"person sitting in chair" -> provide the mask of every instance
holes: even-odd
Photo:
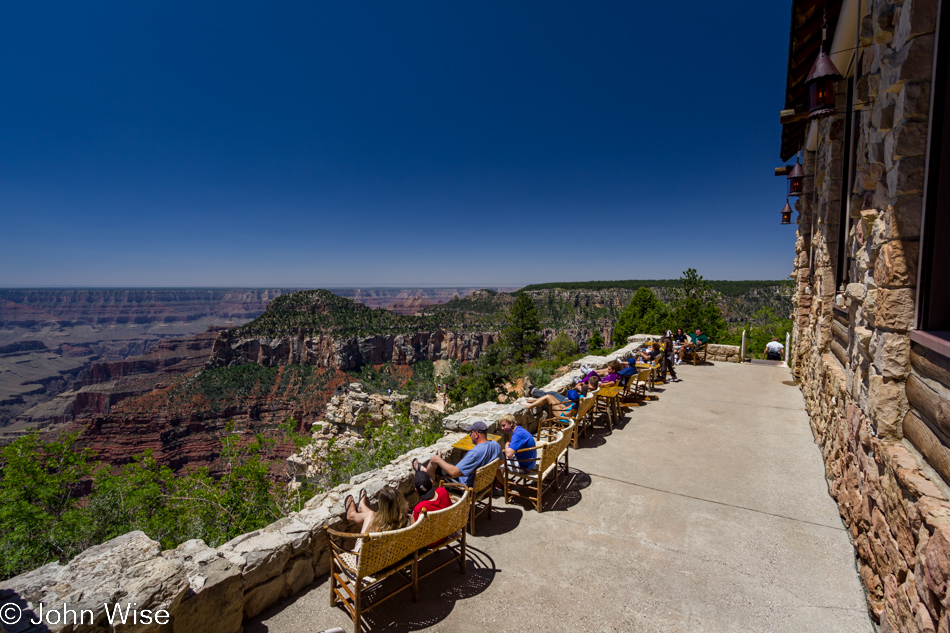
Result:
[[[537,459],[537,450],[531,450],[518,454],[517,451],[528,448],[532,448],[536,446],[534,438],[526,429],[518,425],[513,415],[505,414],[499,420],[502,432],[510,436],[510,441],[505,444],[504,453],[509,471],[520,472],[527,471],[534,467]],[[496,481],[503,486],[504,482],[504,474],[500,468],[496,473]]]
[[[413,523],[417,520],[422,510],[434,511],[446,508],[452,505],[452,501],[447,490],[443,487],[434,487],[432,479],[416,458],[412,463],[414,474],[414,486],[420,500],[415,506],[412,513]]]
[[[458,464],[450,464],[437,454],[432,456],[428,462],[425,470],[434,481],[437,473],[440,469],[450,480],[462,483],[470,487],[474,487],[476,470],[500,457],[502,453],[501,447],[497,442],[488,439],[488,426],[482,421],[475,421],[465,429],[470,435],[475,448],[468,451]]]
[[[573,388],[568,390],[566,395],[551,391],[547,392],[539,389],[535,389],[532,394],[534,397],[528,399],[528,403],[521,405],[531,410],[544,406],[550,407],[552,415],[556,417],[563,417],[576,407],[580,399],[587,395],[582,395],[578,389]],[[590,388],[579,384],[577,386],[585,390]],[[587,384],[590,385],[590,379]]]
[[[784,360],[784,345],[780,342],[778,337],[773,337],[772,341],[767,344],[764,353],[767,360],[777,360],[779,361]]]

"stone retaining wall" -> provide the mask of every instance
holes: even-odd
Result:
[[[371,501],[386,484],[400,490],[413,506],[417,499],[412,480],[411,462],[414,458],[427,459],[436,452],[454,463],[459,457],[451,445],[464,435],[460,431],[475,419],[485,421],[493,432],[498,431],[498,418],[507,413],[513,414],[520,425],[535,433],[540,419],[521,405],[486,402],[444,418],[445,436],[434,445],[414,450],[396,459],[385,467],[355,476],[348,482],[309,500],[302,511],[293,513],[261,529],[238,537],[213,549],[200,540],[190,540],[171,550],[162,551],[159,544],[140,531],[131,532],[85,551],[64,565],[55,562],[0,583],[0,603],[15,602],[23,609],[24,617],[33,618],[41,602],[44,606],[65,605],[78,612],[87,609],[93,612],[96,624],[83,630],[92,633],[109,631],[104,605],[136,603],[136,609],[167,610],[171,621],[163,627],[141,624],[124,627],[125,632],[162,631],[188,633],[236,633],[243,630],[243,620],[255,617],[269,607],[300,592],[317,577],[329,573],[330,552],[327,528],[346,530],[343,498],[365,487]],[[566,391],[573,378],[582,376],[581,363],[601,370],[610,358],[589,356],[574,364],[578,366],[542,388],[549,391]],[[641,344],[638,340],[611,355],[623,357]],[[54,627],[50,630],[71,631],[71,627]]]
[[[364,487],[372,501],[386,484],[401,490],[412,505],[418,500],[412,483],[411,460],[415,457],[428,459],[435,451],[454,461],[452,444],[463,436],[458,433],[449,433],[432,446],[416,449],[392,461],[388,466],[356,476],[352,480],[308,501],[305,508],[252,533],[244,534],[214,549],[199,540],[187,541],[173,550],[161,551],[159,544],[140,532],[131,532],[85,551],[64,565],[52,563],[0,583],[0,603],[15,602],[23,608],[25,616],[33,619],[40,603],[58,607],[64,603],[77,612],[87,608],[95,615],[95,625],[82,631],[109,632],[104,605],[136,603],[136,609],[167,610],[172,619],[163,627],[142,624],[123,627],[123,631],[171,631],[185,633],[236,633],[242,631],[244,620],[297,593],[329,570],[330,552],[326,528],[346,529],[342,499]],[[51,630],[71,630],[53,626]]]
[[[171,621],[163,627],[141,625],[124,627],[123,631],[171,631],[185,633],[236,633],[243,630],[243,621],[294,595],[313,582],[314,578],[329,573],[330,552],[327,528],[346,530],[343,499],[365,487],[371,502],[386,484],[401,491],[412,506],[418,501],[412,482],[411,459],[425,460],[437,452],[454,464],[460,457],[451,445],[465,435],[458,432],[475,419],[486,421],[495,432],[498,418],[509,412],[530,431],[535,433],[540,419],[518,404],[505,405],[487,402],[446,417],[444,424],[447,434],[432,446],[416,449],[392,461],[388,466],[352,477],[350,482],[309,500],[301,512],[295,512],[259,530],[239,536],[216,548],[209,547],[201,540],[189,540],[173,550],[161,551],[160,545],[141,532],[131,532],[85,551],[64,565],[52,563],[0,583],[0,603],[15,602],[23,609],[24,617],[34,618],[40,603],[47,607],[67,604],[71,610],[92,610],[96,624],[82,631],[93,633],[109,631],[104,605],[136,603],[136,609],[167,610]],[[551,383],[545,389],[557,389],[559,384]],[[51,630],[71,630],[51,626]]]

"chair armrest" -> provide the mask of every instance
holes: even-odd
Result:
[[[448,490],[457,490],[460,494],[464,494],[464,492],[470,488],[466,485],[458,482],[445,482],[440,484],[440,486],[445,488]]]

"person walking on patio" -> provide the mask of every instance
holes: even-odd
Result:
[[[772,341],[767,344],[764,353],[767,360],[777,360],[779,361],[784,360],[784,345],[780,342],[778,337],[773,337]]]

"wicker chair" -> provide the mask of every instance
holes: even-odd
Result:
[[[646,389],[650,379],[651,373],[651,369],[641,369],[637,374],[630,377],[621,396],[620,402],[620,406],[624,408],[629,408],[639,406],[635,400],[646,399]],[[625,402],[628,398],[634,400],[634,402]]]
[[[561,437],[562,447],[557,457],[557,461],[561,468],[563,474],[567,475],[569,464],[569,451],[576,428],[576,423],[572,420],[566,420],[562,418],[555,418],[546,421],[542,421],[538,434],[539,438],[543,438],[547,441],[558,439],[552,432],[554,430],[560,431],[563,437]]]
[[[541,432],[544,428],[552,426],[552,420],[560,420],[561,423],[554,426],[562,427],[567,425],[567,421],[575,424],[574,431],[572,435],[573,447],[576,450],[578,446],[579,438],[582,434],[586,437],[593,420],[593,415],[596,404],[596,398],[593,394],[578,401],[577,405],[573,410],[571,415],[562,416],[558,418],[554,418],[542,420],[539,426],[539,432],[535,439],[541,439]]]
[[[360,625],[363,612],[380,604],[407,588],[411,588],[414,602],[418,599],[418,580],[457,560],[462,574],[466,572],[466,526],[469,516],[470,497],[467,490],[462,490],[459,500],[450,507],[433,512],[423,512],[418,521],[403,529],[379,533],[349,533],[328,529],[331,547],[330,593],[331,607],[342,603],[354,622],[354,633],[360,633]],[[368,608],[362,604],[362,594],[398,572],[407,582],[376,600]],[[440,565],[422,574],[419,573],[419,562],[431,554],[444,548],[452,550],[455,555]],[[343,546],[346,541],[356,538],[362,545],[357,549],[348,549]]]
[[[492,500],[493,485],[496,473],[502,462],[502,458],[498,458],[482,466],[476,470],[473,488],[469,489],[469,494],[471,498],[469,528],[470,534],[475,535],[475,519],[487,510],[488,514],[488,520],[491,520]],[[440,480],[439,484],[448,488],[449,484],[445,484]]]
[[[506,461],[504,472],[504,489],[506,502],[510,502],[513,497],[519,497],[531,501],[537,511],[542,513],[542,501],[543,493],[553,485],[556,489],[558,485],[558,460],[570,441],[570,434],[551,428],[547,435],[550,439],[538,443],[536,447],[521,449],[515,452],[517,460],[517,454],[537,449],[537,458],[532,469],[510,469]]]

